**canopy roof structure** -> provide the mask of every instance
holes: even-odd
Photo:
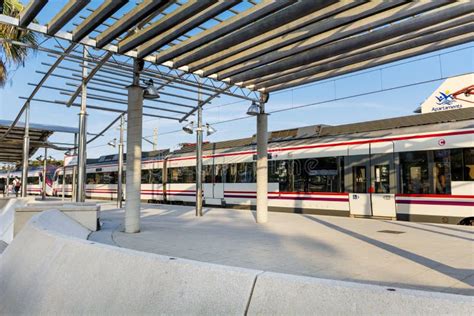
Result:
[[[30,143],[29,156],[30,158],[39,148],[44,147],[55,148],[56,146],[48,142],[48,138],[56,132],[65,133],[78,133],[78,129],[74,128],[59,126],[38,124],[30,123],[29,130]],[[25,131],[24,124],[18,124],[0,144],[0,161],[3,162],[17,163],[22,161],[23,157],[23,138]],[[11,125],[12,121],[0,120],[0,135],[4,133],[9,126]]]
[[[219,1],[213,0],[183,1],[145,0],[135,5],[123,0],[105,0],[97,7],[89,9],[90,0],[71,0],[44,26],[32,22],[45,7],[58,5],[46,0],[32,0],[17,19],[0,14],[0,23],[6,23],[113,53],[141,59],[151,63],[221,81],[255,90],[271,92],[336,76],[467,42],[473,41],[473,19],[474,3],[470,1],[448,1],[444,0],[424,1],[333,1],[249,0],[245,1],[233,0]],[[77,15],[83,20],[71,31],[64,31],[65,25]]]

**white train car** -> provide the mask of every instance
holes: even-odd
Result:
[[[43,190],[43,168],[29,168],[28,172],[27,181],[27,191],[28,195],[41,195]],[[15,193],[13,183],[14,179],[17,178],[21,180],[22,173],[19,169],[15,171],[0,171],[0,181],[5,189],[5,193],[12,195],[16,194]],[[48,167],[46,177],[46,196],[53,196],[53,176],[55,172],[55,167]],[[9,184],[6,183],[9,178]]]
[[[276,211],[360,217],[369,217],[456,224],[463,223],[471,224],[474,217],[474,108],[464,109],[337,126],[313,126],[269,133],[269,174],[268,187],[269,209]],[[255,136],[244,139],[204,145],[203,161],[204,199],[205,204],[241,208],[254,208],[256,200],[255,159]],[[188,146],[169,154],[165,159],[146,158],[143,163],[141,200],[156,202],[194,204],[196,191],[195,180],[195,155],[193,146]],[[87,183],[88,196],[95,198],[116,199],[116,159],[106,155],[102,161],[88,167],[88,179],[94,179]]]

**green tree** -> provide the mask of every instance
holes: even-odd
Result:
[[[0,87],[5,85],[8,79],[8,69],[11,67],[17,67],[24,64],[24,62],[28,54],[31,49],[27,47],[33,45],[37,45],[37,36],[32,32],[18,29],[13,26],[2,24],[0,24],[0,39],[5,39],[20,42],[28,45],[29,46],[22,46],[13,44],[7,41],[0,41]],[[3,2],[2,10],[2,14],[14,17],[18,17],[24,6],[18,0],[0,0],[0,6]]]

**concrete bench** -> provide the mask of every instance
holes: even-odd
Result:
[[[100,205],[92,203],[58,203],[55,202],[51,203],[30,203],[22,207],[16,208],[14,223],[14,235],[16,236],[21,229],[23,228],[30,218],[37,214],[46,210],[50,210],[54,209],[62,212],[70,217],[91,231],[97,231],[98,227],[98,222],[100,211]]]

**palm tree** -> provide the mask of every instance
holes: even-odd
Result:
[[[15,45],[6,41],[2,41],[0,47],[0,87],[2,87],[6,82],[8,78],[8,67],[15,66],[24,65],[24,62],[30,50],[28,47]],[[32,32],[18,29],[12,26],[0,24],[0,38],[21,42],[33,46],[37,45],[37,35]],[[18,17],[24,6],[17,0],[2,0],[0,4],[3,2],[3,8],[0,8],[3,14],[14,17]]]

